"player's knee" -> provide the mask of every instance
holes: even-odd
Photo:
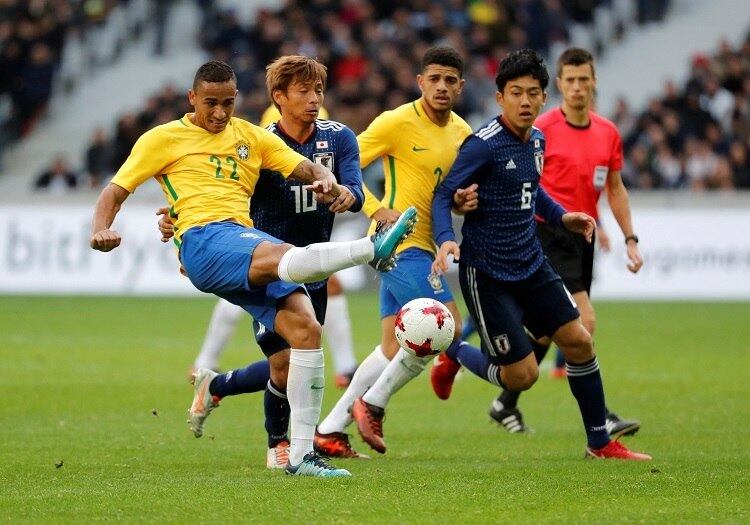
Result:
[[[595,315],[593,311],[589,311],[591,312],[582,313],[581,317],[581,321],[584,327],[589,334],[593,335],[595,327],[596,321]]]
[[[315,349],[321,347],[322,333],[322,328],[314,316],[300,316],[288,332],[290,333],[286,337],[287,342],[291,345],[291,348],[300,349]]]
[[[539,373],[537,367],[524,367],[523,369],[515,370],[513,373],[503,374],[502,379],[505,386],[508,390],[515,391],[522,391],[530,389],[538,379]]]
[[[580,330],[568,334],[562,339],[556,341],[560,348],[566,360],[570,362],[577,363],[584,362],[592,358],[594,354],[592,338],[587,330],[580,326]]]
[[[277,387],[285,390],[287,386],[288,370],[288,362],[285,364],[281,364],[274,366],[272,363],[270,370],[270,378],[274,385],[278,386]]]

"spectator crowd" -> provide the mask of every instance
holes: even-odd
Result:
[[[727,190],[750,187],[750,32],[737,49],[725,40],[714,55],[697,54],[692,58],[690,79],[682,87],[667,81],[663,94],[651,101],[646,109],[638,116],[632,116],[624,99],[620,101],[613,119],[623,134],[626,158],[623,177],[628,187],[642,189],[660,188],[664,189],[687,188],[697,191],[712,189]]]
[[[287,0],[280,9],[259,11],[252,24],[243,24],[238,13],[210,0],[197,0],[203,18],[199,41],[211,56],[228,62],[236,69],[239,93],[237,114],[257,123],[269,103],[265,88],[265,65],[281,54],[302,54],[314,56],[328,66],[328,83],[325,105],[332,117],[360,132],[381,112],[420,96],[414,78],[422,54],[430,45],[443,44],[457,48],[466,59],[466,87],[456,110],[474,127],[496,112],[494,74],[499,60],[510,50],[533,46],[553,62],[559,51],[569,45],[571,24],[590,24],[595,9],[610,2],[603,0],[422,0],[375,2],[360,0]],[[750,37],[737,49],[723,42],[715,56],[695,55],[690,79],[683,87],[668,82],[663,96],[653,100],[641,114],[633,115],[624,99],[613,116],[624,138],[626,161],[622,176],[630,188],[660,188],[725,189],[750,187]],[[85,168],[91,187],[103,183],[124,160],[138,136],[155,125],[173,120],[189,110],[182,87],[166,86],[160,94],[151,97],[142,111],[121,116],[112,135],[102,128],[95,131],[86,154]],[[668,1],[640,3],[639,21],[654,21],[664,16]],[[71,27],[74,15],[62,15],[61,28]],[[9,30],[0,23],[0,42]],[[0,4],[21,4],[16,0],[0,0]],[[55,1],[39,1],[40,5],[51,5]],[[57,48],[47,43],[54,57]]]

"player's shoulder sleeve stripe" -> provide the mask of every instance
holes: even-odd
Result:
[[[336,121],[319,119],[316,122],[318,129],[325,130],[329,130],[340,131],[346,126],[341,123]]]
[[[485,141],[499,133],[503,128],[497,120],[493,120],[491,123],[478,130],[475,134],[478,138],[485,140]]]

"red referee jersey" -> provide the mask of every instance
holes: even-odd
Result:
[[[561,108],[556,108],[545,113],[536,120],[535,126],[543,132],[546,140],[546,145],[541,183],[545,190],[568,211],[583,211],[598,220],[597,202],[606,183],[608,172],[621,170],[623,162],[622,144],[620,135],[615,125],[610,121],[590,111],[590,124],[585,127],[577,127],[568,123]]]

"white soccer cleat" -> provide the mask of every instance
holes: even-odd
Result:
[[[196,371],[193,377],[194,391],[194,396],[192,404],[188,411],[189,416],[188,420],[189,428],[197,439],[203,435],[203,427],[205,420],[214,408],[219,406],[218,398],[214,398],[209,391],[209,386],[211,382],[218,374],[210,369],[201,368]]]
[[[269,469],[285,469],[288,463],[290,444],[287,440],[283,440],[274,447],[267,450],[267,456],[266,467]]]

